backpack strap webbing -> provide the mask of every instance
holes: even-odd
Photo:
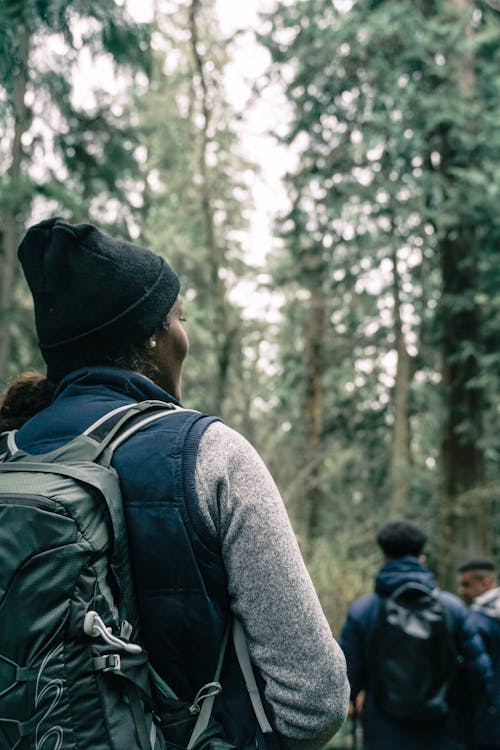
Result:
[[[391,593],[389,598],[396,600],[403,594],[408,593],[414,593],[429,597],[436,598],[439,590],[435,587],[431,588],[420,583],[410,581],[402,584]]]
[[[270,733],[273,731],[265,712],[264,708],[255,678],[249,655],[245,633],[241,622],[235,618],[233,628],[233,640],[236,653],[240,668],[244,677],[246,686],[254,712],[260,728],[263,733]]]
[[[219,682],[221,672],[227,645],[230,628],[229,623],[225,631],[219,652],[217,664],[212,683],[201,689],[209,687],[215,688],[210,692],[205,697],[200,711],[187,746],[187,750],[191,750],[198,739],[208,726],[212,712],[215,698],[222,689]]]
[[[114,452],[117,448],[134,434],[153,422],[164,417],[181,412],[199,413],[194,410],[186,409],[177,406],[171,403],[167,403],[150,401],[137,404],[138,407],[143,407],[136,413],[134,412],[128,413],[100,439],[100,450],[95,460],[100,464],[104,466],[109,466]],[[88,434],[95,439],[94,433]]]
[[[226,629],[219,653],[218,661],[212,684],[217,684],[220,677],[230,629],[232,630],[233,642],[239,665],[244,678],[246,687],[256,719],[262,732],[265,734],[273,731],[266,714],[260,695],[251,663],[245,634],[242,624],[238,619],[234,618],[231,628],[230,623]],[[186,750],[191,750],[200,736],[207,729],[212,712],[215,699],[219,691],[214,691],[206,695]]]
[[[81,439],[90,439],[95,446],[93,455],[89,458],[104,466],[109,466],[115,449],[131,436],[151,422],[166,416],[183,411],[191,411],[178,406],[170,402],[148,400],[120,407],[105,415],[95,422],[82,433]]]
[[[144,712],[144,706],[137,686],[129,683],[125,688],[125,694],[127,697],[130,709],[136,730],[137,738],[140,744],[141,750],[151,750],[153,743],[151,740],[151,736],[147,728]],[[154,718],[152,724],[154,727]]]
[[[143,426],[142,417],[156,412],[157,417],[181,411],[190,411],[169,402],[149,400],[147,401],[126,404],[107,413],[70,441],[47,453],[39,454],[30,454],[18,448],[15,438],[17,430],[13,430],[2,435],[2,444],[5,455],[0,452],[0,459],[29,461],[33,463],[65,463],[89,461],[108,466],[112,458],[113,449],[119,444],[114,445],[109,453],[106,449],[128,424],[126,434],[121,438],[120,442],[126,439]],[[5,434],[7,442],[3,443]]]
[[[140,750],[152,750],[155,744],[154,739],[155,730],[154,705],[152,698],[144,689],[143,685],[136,681],[137,667],[147,663],[148,657],[145,650],[138,654],[123,652],[96,657],[93,660],[94,670],[98,672],[103,671],[120,682],[124,693],[128,701],[135,727]],[[151,728],[148,729],[145,712],[151,712]]]
[[[9,451],[8,450],[8,432],[4,432],[0,434],[0,460],[4,459],[7,455]]]
[[[0,436],[0,461],[3,461],[9,457],[16,449],[14,437],[17,430],[12,430],[7,432],[3,432]]]
[[[116,663],[118,666],[108,666],[111,660],[117,656],[113,654],[94,658],[94,667],[96,671],[106,670],[108,674],[122,682],[125,693],[128,699],[136,727],[138,739],[141,744],[141,750],[149,750],[154,744],[154,740],[148,731],[144,716],[144,706],[154,710],[154,701],[134,679],[134,667],[137,663],[145,658],[144,651],[140,655],[124,653],[120,655]],[[216,667],[212,681],[200,688],[192,703],[191,709],[200,710],[187,745],[187,750],[191,750],[203,732],[207,729],[212,713],[215,699],[222,689],[219,681],[231,627],[231,622],[226,628],[220,647]],[[176,695],[150,664],[149,669],[151,678],[161,693],[177,701]],[[155,725],[153,720],[152,730]]]
[[[189,411],[170,403],[157,401],[145,401],[134,404],[126,409],[121,408],[102,418],[88,428],[81,438],[94,440],[93,461],[105,467],[109,467],[111,463],[115,449],[137,432],[152,422],[180,411]],[[106,504],[111,522],[113,534],[113,547],[111,567],[117,581],[127,609],[133,599],[131,583],[128,579],[128,554],[124,556],[124,548],[122,542],[122,532],[124,528],[123,509],[120,502],[120,508],[114,505],[111,497],[105,497]],[[123,571],[125,565],[125,575]]]

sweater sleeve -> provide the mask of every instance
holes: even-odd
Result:
[[[275,728],[290,750],[317,750],[338,730],[346,715],[349,693],[344,657],[330,630],[304,563],[281,497],[265,465],[252,447],[242,436],[221,423],[214,423],[206,431],[200,443],[196,469],[196,485],[201,511],[220,541],[227,574],[232,611],[243,623],[252,660],[264,679],[266,698],[273,712]]]

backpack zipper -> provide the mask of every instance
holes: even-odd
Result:
[[[51,510],[55,510],[57,506],[56,501],[40,495],[7,493],[0,493],[0,505],[22,505],[30,507],[37,507],[41,509]]]

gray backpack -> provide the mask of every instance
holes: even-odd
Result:
[[[202,686],[191,702],[181,702],[151,667],[141,641],[131,580],[119,478],[110,464],[115,449],[127,438],[154,420],[168,416],[176,411],[175,405],[152,401],[121,407],[106,415],[69,443],[44,455],[29,455],[15,447],[15,433],[5,433],[0,440],[0,750],[161,750],[183,747],[193,750],[226,750],[231,747],[211,715],[213,703],[221,688],[219,678],[230,626],[221,645],[216,673],[211,683]],[[238,654],[240,661],[249,658],[241,645]],[[242,631],[238,624],[233,635],[241,641]],[[272,729],[261,716],[265,732]]]

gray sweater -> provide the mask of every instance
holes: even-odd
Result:
[[[332,634],[305,566],[281,496],[266,467],[254,449],[239,433],[218,422],[209,427],[201,440],[196,467],[196,485],[202,513],[220,541],[228,579],[232,611],[243,623],[252,660],[264,679],[266,697],[274,713],[275,725],[287,747],[293,750],[317,750],[339,729],[346,715],[349,693],[344,656]]]

